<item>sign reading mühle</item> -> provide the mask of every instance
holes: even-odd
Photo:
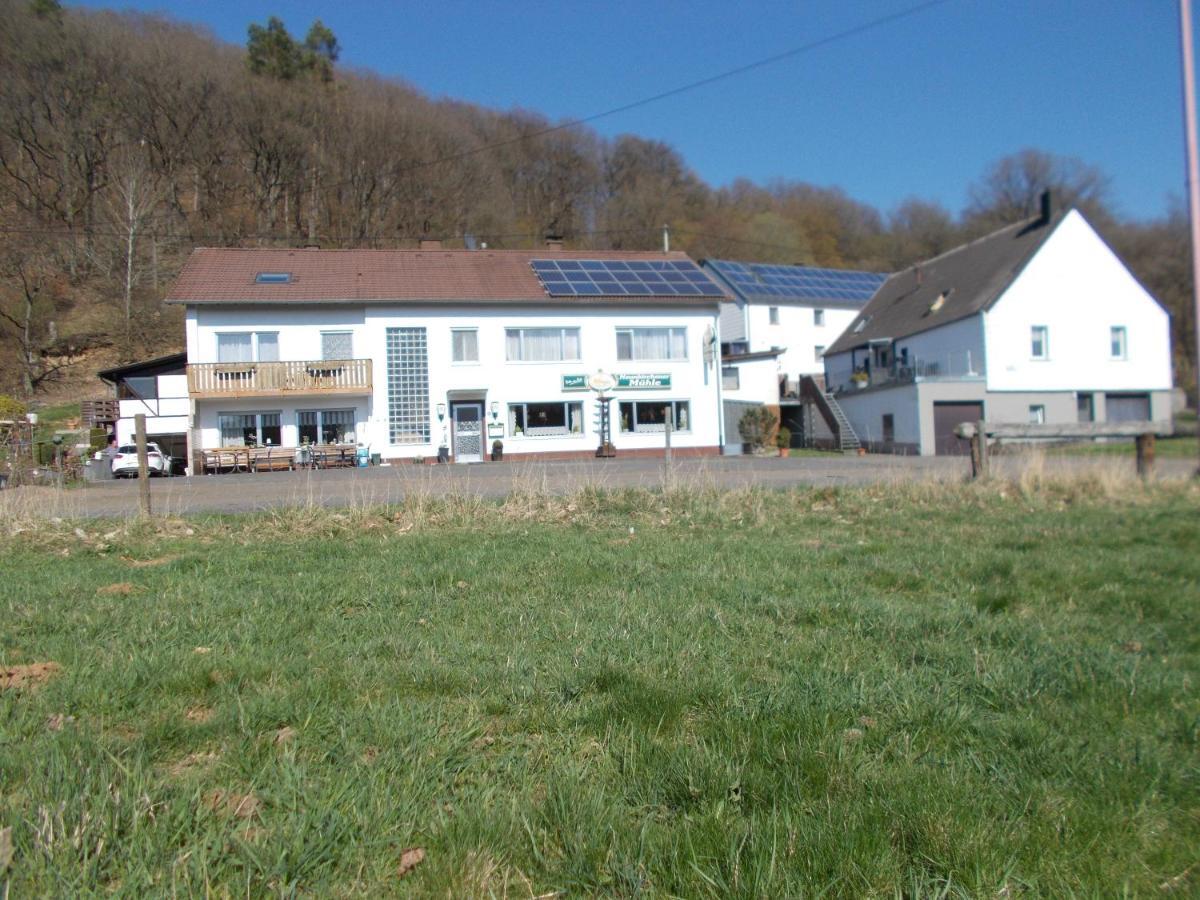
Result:
[[[671,387],[671,376],[667,374],[652,374],[646,375],[639,374],[635,375],[615,375],[617,389],[638,390],[666,389]]]
[[[615,383],[615,388],[621,390],[644,390],[667,389],[671,388],[671,374],[631,374],[611,376]],[[583,391],[589,388],[588,375],[561,375],[562,391]]]

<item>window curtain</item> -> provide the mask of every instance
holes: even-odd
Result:
[[[558,329],[529,329],[524,332],[524,360],[536,362],[561,360],[563,356],[563,349],[562,332]]]
[[[258,346],[258,360],[262,362],[275,362],[280,360],[279,352],[278,332],[261,332],[257,334]]]
[[[479,360],[478,349],[478,341],[477,332],[473,330],[453,330],[452,335],[453,348],[452,359],[456,362],[475,362]]]
[[[251,362],[253,358],[252,337],[250,333],[217,334],[218,363],[234,363]]]
[[[322,360],[344,360],[353,358],[352,341],[352,336],[350,332],[323,332],[321,336],[322,340]]]

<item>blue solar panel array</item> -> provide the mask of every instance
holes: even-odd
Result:
[[[691,260],[603,260],[533,259],[530,264],[548,294],[553,297],[587,296],[697,296],[721,298],[725,293]]]
[[[880,273],[822,268],[710,260],[705,264],[712,268],[744,296],[753,297],[817,300],[836,300],[864,303],[872,297],[888,276]]]

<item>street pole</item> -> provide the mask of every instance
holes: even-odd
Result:
[[[1197,157],[1197,132],[1193,38],[1190,0],[1180,0],[1180,23],[1183,70],[1183,85],[1189,214],[1191,238],[1193,286],[1193,328],[1196,345],[1195,370],[1194,374],[1197,380],[1197,407],[1200,412],[1200,164]],[[1197,447],[1200,454],[1200,420],[1197,422]],[[1200,477],[1200,466],[1195,473]]]

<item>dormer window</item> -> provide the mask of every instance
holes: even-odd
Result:
[[[864,317],[859,320],[855,326],[854,325],[853,333],[861,333],[865,328],[869,320],[869,317]]]
[[[293,276],[288,272],[258,272],[255,277],[255,282],[261,284],[287,284],[291,282]]]
[[[949,296],[950,291],[944,291],[933,301],[929,308],[929,313],[935,313],[942,309]]]

